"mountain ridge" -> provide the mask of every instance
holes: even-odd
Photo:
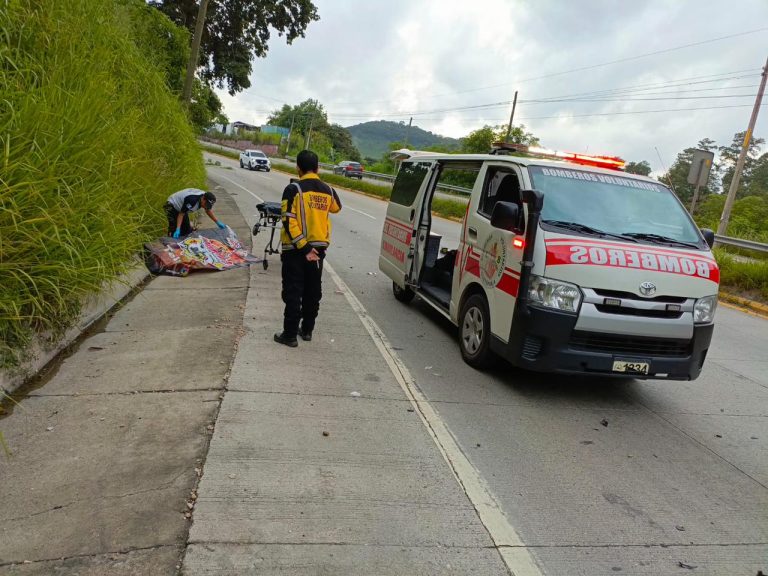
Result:
[[[457,149],[460,145],[460,140],[436,134],[413,125],[409,129],[407,124],[383,120],[377,120],[346,127],[352,137],[353,142],[363,157],[378,159],[389,150],[389,143],[394,142],[403,142],[408,133],[408,147],[416,149],[439,145]]]

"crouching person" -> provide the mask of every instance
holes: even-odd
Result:
[[[168,221],[168,235],[176,239],[190,234],[192,230],[189,219],[189,213],[203,209],[212,221],[221,229],[227,226],[217,219],[212,210],[216,197],[213,193],[193,188],[187,188],[173,194],[168,198],[164,207]]]

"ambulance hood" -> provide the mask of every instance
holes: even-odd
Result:
[[[682,249],[668,246],[626,242],[595,237],[565,235],[540,230],[536,249],[534,274],[544,269],[544,276],[573,283],[586,288],[627,292],[642,296],[651,294],[640,294],[640,284],[650,283],[655,286],[654,296],[669,296],[697,298],[718,294],[719,270],[710,250]]]

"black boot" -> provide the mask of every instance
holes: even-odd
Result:
[[[281,344],[294,348],[298,346],[298,342],[296,337],[292,338],[284,335],[286,334],[283,332],[280,333],[275,333],[274,337],[274,341]]]
[[[312,332],[310,329],[309,331],[305,330],[302,325],[299,330],[299,336],[305,341],[311,341],[312,339]]]

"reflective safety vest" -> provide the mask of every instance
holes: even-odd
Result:
[[[298,250],[307,253],[313,248],[324,250],[330,245],[331,225],[329,214],[339,212],[341,208],[341,202],[335,190],[327,184],[321,181],[315,173],[308,173],[297,182],[293,182],[286,187],[283,193],[281,206],[282,222],[281,242],[283,252]]]

